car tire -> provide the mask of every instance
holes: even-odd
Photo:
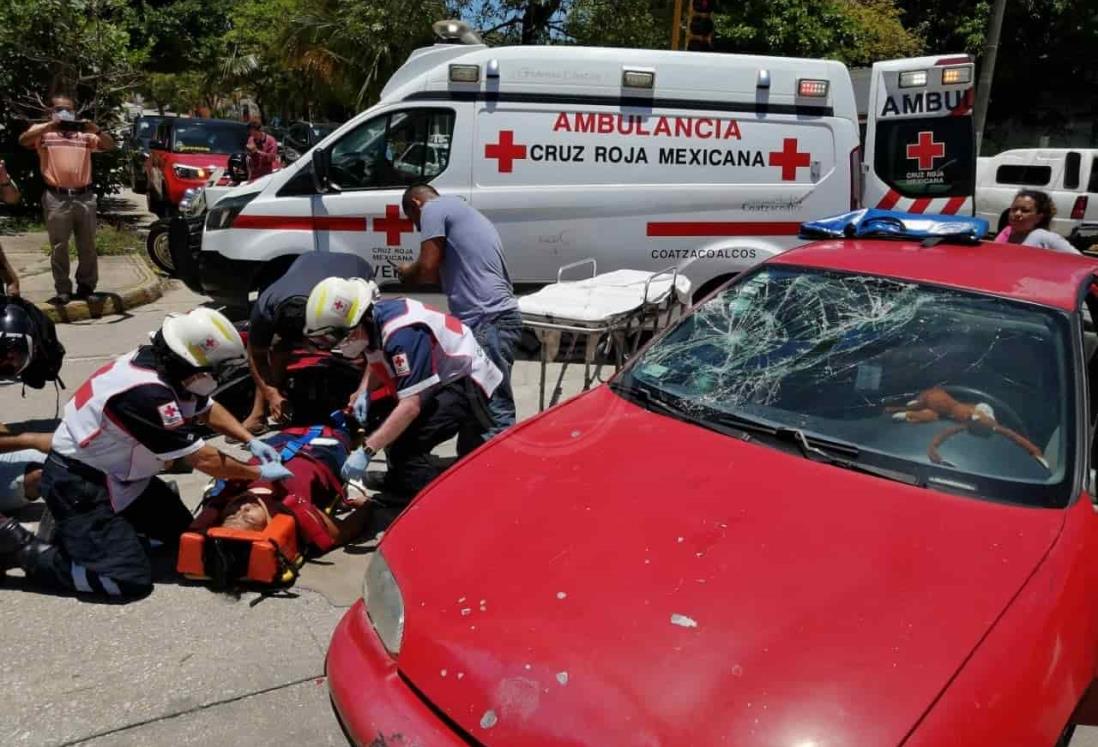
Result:
[[[160,219],[150,227],[146,242],[147,255],[157,268],[170,276],[174,275],[175,268],[170,251],[169,240],[169,222]]]

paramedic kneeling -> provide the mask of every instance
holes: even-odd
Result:
[[[13,565],[23,567],[31,583],[55,590],[90,593],[118,600],[143,596],[152,590],[152,568],[140,533],[174,548],[192,518],[178,496],[156,475],[174,459],[183,459],[198,470],[218,478],[251,480],[262,476],[276,480],[289,476],[274,448],[254,440],[228,411],[208,398],[216,387],[215,371],[227,362],[244,359],[242,338],[223,314],[201,307],[185,315],[168,316],[151,344],[125,354],[90,376],[67,404],[43,470],[40,489],[56,523],[56,544],[45,544],[12,519],[0,524],[0,572]],[[246,441],[250,451],[264,461],[258,468],[235,460],[210,447],[188,427],[193,420],[206,421],[213,430]]]
[[[281,277],[260,293],[251,313],[248,340],[248,357],[256,389],[253,410],[242,424],[255,434],[265,430],[265,405],[269,407],[271,417],[278,422],[285,421],[283,393],[280,388],[284,382],[287,357],[294,346],[302,341],[305,302],[314,286],[325,278],[334,276],[372,278],[372,266],[364,259],[354,254],[310,251],[299,256]]]
[[[515,348],[522,334],[522,320],[504,258],[501,239],[496,229],[486,217],[457,196],[441,196],[429,184],[417,184],[408,188],[403,195],[402,208],[422,235],[419,259],[398,269],[404,282],[440,282],[448,301],[450,312],[472,331],[478,343],[503,375],[503,380],[492,396],[488,406],[493,423],[485,437],[485,441],[517,422],[511,379]]]
[[[388,468],[383,489],[407,502],[441,472],[429,455],[434,447],[457,435],[459,456],[478,446],[491,423],[484,406],[504,377],[478,344],[471,331],[454,317],[429,308],[415,300],[403,298],[379,301],[375,283],[361,279],[328,278],[317,285],[307,301],[305,334],[317,347],[338,347],[343,356],[356,357],[365,351],[372,363],[379,355],[395,383],[398,401],[394,409],[345,462],[341,476],[346,480],[361,480],[372,456],[382,449],[387,450]],[[366,423],[373,365],[367,367],[361,394],[353,407],[356,419]]]

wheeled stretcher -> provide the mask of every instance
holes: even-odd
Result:
[[[640,345],[645,332],[655,333],[670,323],[690,303],[691,283],[672,266],[654,273],[625,269],[599,274],[596,260],[592,258],[562,266],[558,271],[557,282],[519,298],[519,307],[525,325],[536,333],[541,344],[539,391],[539,408],[545,410],[546,381],[548,362],[556,358],[564,333],[571,333],[571,344],[548,405],[553,406],[560,399],[565,372],[576,346],[583,340],[584,391],[599,378],[604,359],[608,357],[617,371]],[[577,280],[563,280],[565,272],[589,266],[590,276]]]

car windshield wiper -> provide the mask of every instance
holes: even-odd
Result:
[[[732,428],[723,427],[727,424],[699,416],[683,408],[671,400],[682,401],[673,395],[667,394],[657,388],[634,381],[626,383],[616,379],[609,384],[610,389],[646,409],[732,437],[749,440],[749,436],[740,428],[731,423]]]
[[[857,460],[861,450],[857,447],[844,442],[806,435],[802,429],[785,426],[775,426],[732,413],[722,412],[715,416],[720,422],[742,430],[794,444],[806,458],[847,469],[915,486],[923,487],[926,483],[913,474],[868,464]]]
[[[925,481],[921,480],[914,474],[868,464],[856,460],[861,451],[853,445],[816,437],[809,438],[802,430],[789,427],[776,428],[778,437],[796,444],[806,458],[847,469],[918,487],[925,487]],[[833,452],[845,453],[849,456],[840,456]]]

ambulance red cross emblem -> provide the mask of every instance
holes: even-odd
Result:
[[[399,246],[401,242],[401,235],[406,232],[414,231],[414,223],[408,218],[401,218],[399,205],[387,205],[384,218],[373,218],[373,232],[386,233],[386,246]]]
[[[501,130],[498,134],[498,143],[485,145],[485,158],[492,158],[497,159],[498,173],[511,173],[513,169],[513,160],[524,160],[527,156],[527,149],[526,145],[514,143],[514,134],[512,130]]]
[[[920,131],[917,137],[917,142],[906,145],[906,158],[910,160],[918,160],[918,170],[925,171],[933,170],[936,159],[945,157],[946,150],[944,142],[936,142],[932,131]]]
[[[769,166],[776,166],[781,168],[781,181],[795,181],[797,177],[797,170],[802,167],[806,168],[811,166],[811,153],[798,151],[798,138],[784,138],[782,150],[769,152]]]

